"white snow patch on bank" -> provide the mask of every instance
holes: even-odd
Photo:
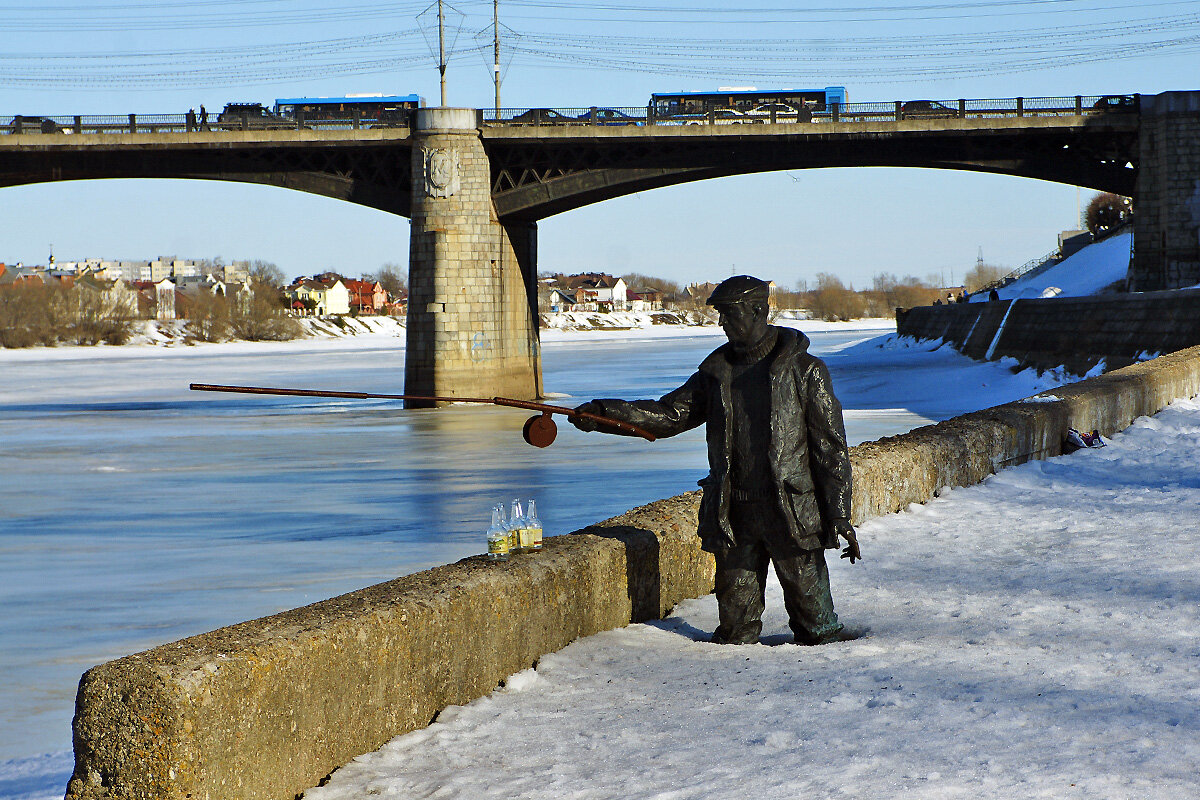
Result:
[[[1086,247],[1054,266],[1036,275],[1021,278],[998,290],[999,299],[1004,300],[1050,296],[1067,297],[1080,297],[1098,294],[1105,288],[1126,277],[1129,264],[1132,232],[1115,235]],[[971,298],[972,302],[983,302],[987,300],[987,293],[979,293]]]
[[[831,573],[839,614],[860,639],[812,649],[791,645],[778,585],[770,586],[762,645],[716,646],[705,641],[717,623],[713,597],[683,602],[667,620],[620,629],[579,640],[480,700],[443,712],[432,726],[396,739],[338,771],[326,786],[307,791],[306,800],[338,800],[368,796],[470,798],[659,798],[707,800],[732,796],[787,800],[797,797],[1052,798],[1172,799],[1200,794],[1200,586],[1193,566],[1200,561],[1200,537],[1190,535],[1200,511],[1195,455],[1200,446],[1200,403],[1185,400],[1113,437],[1109,446],[1008,469],[982,483],[860,526],[865,561],[853,566],[833,558]]]

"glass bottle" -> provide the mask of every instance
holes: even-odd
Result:
[[[526,516],[526,527],[529,531],[529,538],[530,542],[528,548],[535,551],[542,549],[543,531],[543,526],[537,514],[535,500],[531,499],[528,502]]]
[[[524,548],[524,544],[523,540],[528,537],[525,533],[525,521],[524,514],[520,499],[512,499],[510,515],[508,526],[511,533],[511,537],[510,541],[511,551],[515,553],[523,552]]]
[[[504,511],[502,505],[498,504],[493,507],[491,524],[487,530],[488,559],[492,561],[500,561],[507,560],[510,549],[510,532],[504,522]]]

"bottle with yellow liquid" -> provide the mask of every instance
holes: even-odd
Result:
[[[492,520],[487,532],[487,539],[488,551],[487,556],[490,561],[500,561],[507,560],[510,550],[510,532],[504,521],[504,511],[502,505],[498,504],[492,508]]]
[[[511,533],[510,543],[514,553],[524,552],[527,548],[528,534],[525,517],[520,499],[513,499],[511,504],[510,517],[508,525]]]
[[[543,526],[537,514],[535,500],[531,499],[528,502],[526,514],[526,528],[529,533],[529,541],[528,550],[535,551],[542,549],[543,537]]]

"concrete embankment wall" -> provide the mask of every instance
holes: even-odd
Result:
[[[1025,365],[1046,369],[1062,365],[1081,375],[1103,359],[1109,369],[1137,362],[1140,354],[1167,353],[1200,344],[1200,290],[1188,290],[1064,298],[1026,299],[912,308],[897,314],[898,333],[920,339],[945,339],[971,358],[986,359],[1011,356]]]
[[[547,538],[545,550],[494,565],[475,557],[271,617],[239,624],[97,666],[85,674],[79,688],[75,726],[76,768],[66,796],[75,800],[107,798],[290,799],[357,755],[376,749],[395,735],[426,726],[442,708],[487,694],[504,678],[582,636],[663,615],[680,600],[712,591],[713,563],[694,537],[698,492],[656,502],[571,535]],[[1001,467],[1058,454],[1067,427],[1112,433],[1177,398],[1200,394],[1200,347],[1134,365],[1050,393],[1058,400],[1014,402],[852,448],[855,522],[928,500],[942,487],[974,484]]]

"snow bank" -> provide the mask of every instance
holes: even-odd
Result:
[[[1045,297],[1077,297],[1093,295],[1126,277],[1129,265],[1132,231],[1112,236],[1100,242],[1087,246],[1058,264],[1036,275],[1021,278],[997,291],[1002,300]],[[986,292],[972,296],[972,302],[983,302],[987,300]]]

